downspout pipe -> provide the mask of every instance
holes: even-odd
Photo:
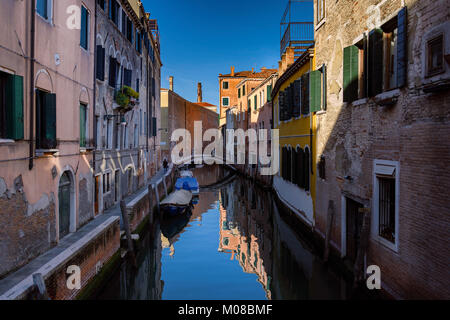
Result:
[[[34,148],[33,143],[34,133],[33,135],[34,129],[34,72],[35,50],[35,25],[36,5],[36,1],[30,1],[31,5],[31,17],[30,40],[30,88],[29,97],[30,101],[29,105],[30,107],[29,122],[29,131],[30,129],[29,138],[29,170],[32,170],[34,165],[33,159],[34,155]]]
[[[96,125],[92,125],[93,129],[94,148],[93,153],[93,178],[95,182],[96,166],[96,152],[98,147],[97,144],[97,134],[98,130],[97,126],[98,124],[96,120],[96,82],[97,66],[98,68],[97,61],[97,43],[96,39],[97,31],[97,0],[94,3],[94,47],[93,45],[94,53],[94,63],[93,86],[93,101],[92,112],[93,118],[92,123]]]

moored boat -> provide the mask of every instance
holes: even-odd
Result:
[[[190,206],[192,199],[192,194],[190,191],[182,189],[184,190],[177,190],[167,196],[160,204],[163,211],[168,215],[173,216],[181,214]]]
[[[177,190],[185,190],[189,191],[194,195],[198,195],[200,191],[199,186],[199,184],[196,178],[192,177],[181,177],[176,181],[175,188]]]

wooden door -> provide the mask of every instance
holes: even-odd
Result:
[[[351,199],[347,198],[346,203],[347,232],[346,236],[347,244],[347,257],[353,262],[355,262],[357,254],[360,244],[361,231],[363,222],[363,214],[359,212],[359,208],[363,208],[363,205]]]

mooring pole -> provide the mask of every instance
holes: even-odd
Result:
[[[126,233],[128,248],[128,250],[131,256],[134,266],[136,266],[136,260],[134,250],[133,241],[131,235],[131,231],[128,218],[125,201],[121,199],[120,205],[123,221],[123,225]]]

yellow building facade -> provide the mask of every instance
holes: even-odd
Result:
[[[311,48],[300,57],[284,71],[280,71],[281,75],[275,85],[273,92],[273,128],[279,130],[280,169],[273,182],[274,188],[280,200],[309,226],[314,226],[315,218],[316,182],[318,172],[318,161],[316,149],[316,112],[320,112],[323,107],[321,102],[322,72],[315,70],[314,59],[314,50]]]

